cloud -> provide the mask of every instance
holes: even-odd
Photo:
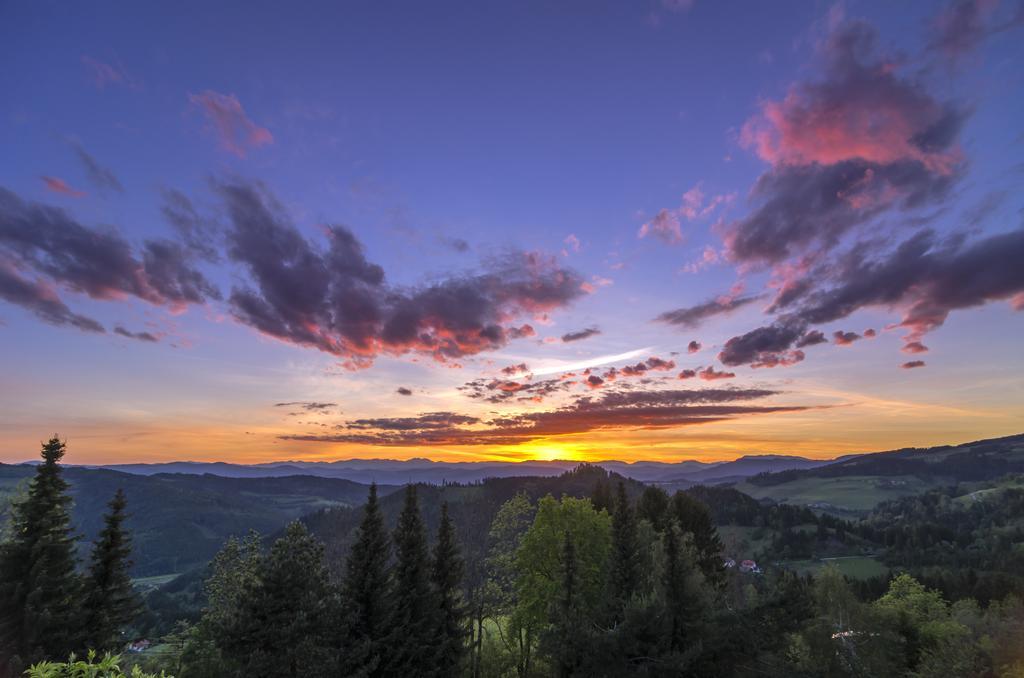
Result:
[[[904,369],[911,369],[923,367],[927,364],[922,360],[913,360],[901,364],[900,367]]]
[[[507,376],[514,376],[518,374],[526,374],[530,372],[529,366],[525,363],[526,362],[507,366],[501,369],[501,373]]]
[[[254,287],[234,288],[229,301],[236,318],[272,337],[350,359],[351,367],[366,367],[380,354],[426,353],[442,362],[500,348],[513,339],[536,334],[531,326],[510,324],[514,318],[545,313],[568,305],[584,294],[578,273],[556,265],[553,259],[536,253],[511,252],[487,261],[484,272],[455,276],[417,288],[396,288],[386,284],[383,268],[366,260],[362,245],[345,226],[325,226],[329,244],[325,252],[304,238],[265,190],[244,184],[224,184],[218,188],[226,204],[231,226],[227,232],[229,256],[247,268]]]
[[[411,396],[413,393],[411,389],[404,387],[398,387],[396,390],[397,393],[404,396]]]
[[[903,352],[913,354],[928,352],[929,348],[919,341],[913,341],[905,344],[901,349]]]
[[[656,318],[657,321],[692,329],[699,327],[704,321],[718,315],[728,314],[761,298],[760,294],[748,296],[718,297],[694,306],[681,308],[663,313]]]
[[[190,303],[202,303],[208,298],[219,298],[219,292],[191,263],[180,247],[169,241],[147,241],[140,258],[132,246],[113,230],[95,230],[82,225],[60,209],[24,200],[8,190],[0,188],[0,253],[6,252],[24,268],[51,279],[55,283],[97,299],[119,299],[130,296],[155,304],[181,308]]]
[[[222,149],[242,158],[246,157],[248,150],[272,144],[275,139],[269,130],[254,123],[247,115],[237,97],[233,94],[226,95],[211,90],[207,90],[199,94],[188,94],[188,101],[203,112],[211,129],[216,133]]]
[[[833,333],[833,339],[835,344],[840,346],[849,345],[862,338],[857,332],[847,331],[846,332],[838,330]]]
[[[337,406],[337,403],[331,402],[307,401],[293,401],[287,402],[274,403],[274,407],[283,408],[299,408],[307,412],[324,412]]]
[[[71,145],[84,168],[87,176],[94,186],[101,191],[105,191],[109,190],[119,192],[123,192],[123,187],[115,174],[109,169],[100,165],[94,157],[84,150],[82,146],[76,143],[72,143]]]
[[[162,192],[163,202],[161,209],[162,214],[175,230],[186,247],[208,261],[216,262],[220,260],[219,247],[221,236],[220,230],[214,220],[200,215],[189,198],[179,191],[172,189],[166,189]]]
[[[601,377],[592,374],[587,377],[585,384],[590,388],[599,388],[604,386],[605,382]]]
[[[698,352],[702,349],[702,345],[698,340],[693,340],[688,343],[687,351],[690,355]]]
[[[154,343],[159,341],[158,337],[147,331],[135,332],[130,331],[121,326],[115,326],[113,332],[124,337],[141,341]]]
[[[470,244],[465,239],[453,237],[440,237],[439,239],[442,244],[456,252],[461,253],[467,253],[471,248]]]
[[[102,325],[93,319],[72,312],[60,299],[55,291],[51,287],[40,281],[31,281],[20,276],[14,266],[0,257],[0,297],[9,303],[25,308],[47,323],[54,325],[70,325],[87,332],[101,333],[105,331]]]
[[[866,338],[873,338],[877,336],[877,333],[875,329],[871,328],[870,328],[866,330],[865,329],[863,336]]]
[[[584,329],[567,333],[561,336],[561,341],[564,343],[569,343],[586,339],[601,334],[601,329],[592,326]]]
[[[684,242],[678,215],[673,210],[661,209],[651,221],[643,223],[638,232],[638,238],[644,238],[650,235],[656,237],[667,245],[673,245]]]
[[[793,84],[782,101],[765,101],[759,114],[744,124],[740,141],[772,166],[757,182],[752,193],[758,205],[751,215],[723,227],[727,248],[735,261],[774,264],[806,250],[833,248],[844,234],[891,209],[910,209],[942,200],[962,172],[962,154],[956,142],[968,111],[933,97],[920,82],[901,75],[898,60],[878,53],[875,30],[864,22],[844,22],[829,36],[822,49],[823,71],[821,79]]]
[[[698,371],[697,374],[701,380],[710,381],[733,378],[736,376],[734,372],[716,371],[712,365]]]
[[[75,189],[70,186],[62,179],[55,177],[45,175],[40,177],[47,189],[52,192],[76,198],[84,197],[86,193],[82,191]]]
[[[483,401],[494,404],[512,401],[522,402],[526,401],[541,402],[550,395],[568,390],[575,382],[559,378],[535,381],[527,380],[523,381],[479,378],[468,382],[456,388],[469,398]]]
[[[763,368],[786,367],[791,366],[803,361],[805,358],[805,353],[801,350],[786,350],[788,351],[770,352],[766,352],[759,354],[758,359],[750,363],[751,368]]]
[[[795,344],[796,348],[802,348],[829,342],[828,340],[822,332],[818,330],[810,330],[798,339]]]
[[[694,369],[684,369],[679,373],[677,378],[683,380],[697,377],[697,371]]]
[[[138,88],[138,83],[119,65],[113,65],[86,55],[81,55],[81,61],[97,89],[103,90],[110,85],[122,85],[134,88]]]
[[[283,440],[317,442],[353,443],[384,446],[516,445],[547,437],[580,434],[600,430],[652,430],[677,428],[759,414],[804,411],[807,406],[746,404],[775,395],[776,390],[709,388],[705,389],[618,392],[605,390],[598,396],[580,396],[570,404],[556,409],[498,417],[485,421],[478,418],[449,412],[427,413],[417,417],[362,419],[341,423],[337,434],[296,434],[280,436]]]
[[[1011,17],[996,17],[1000,2],[996,0],[955,0],[936,16],[930,28],[929,48],[939,52],[949,59],[956,60],[976,50],[985,39],[997,33],[1021,26],[1024,21],[1024,6],[1016,3]]]
[[[771,325],[760,327],[728,340],[717,358],[726,366],[736,366],[753,363],[765,364],[782,361],[781,354],[789,349],[804,334],[805,326],[790,322],[779,321]]]
[[[581,248],[581,242],[578,237],[574,234],[569,234],[564,240],[565,245],[567,246],[567,250],[564,251],[564,253],[568,254],[568,251],[575,252],[579,252]]]

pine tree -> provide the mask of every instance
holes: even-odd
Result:
[[[127,501],[122,489],[118,489],[109,505],[110,511],[104,518],[105,525],[94,545],[89,572],[86,582],[86,610],[87,620],[85,631],[88,635],[88,648],[99,650],[115,650],[120,643],[120,631],[138,615],[142,608],[141,601],[133,589],[129,572],[130,566],[131,538],[124,526]]]
[[[706,505],[682,491],[677,491],[672,500],[672,514],[682,532],[691,534],[692,544],[695,549],[698,564],[707,581],[715,586],[721,586],[724,581],[724,568],[721,553],[723,547],[709,510]]]
[[[554,660],[556,674],[561,678],[565,678],[572,675],[580,663],[581,636],[584,632],[578,603],[579,567],[574,542],[570,533],[566,529],[562,548],[561,561],[561,584],[557,602],[553,605],[551,618],[552,628],[548,633],[544,645]]]
[[[333,673],[330,629],[334,614],[334,595],[323,559],[323,545],[310,535],[302,523],[295,521],[286,527],[284,535],[274,543],[268,556],[261,562],[256,578],[246,582],[237,615],[219,640],[225,655],[243,667],[243,675],[254,678],[299,677],[325,676]]]
[[[466,653],[466,640],[467,636],[466,613],[460,589],[464,568],[455,537],[454,529],[449,516],[447,503],[442,503],[441,518],[434,554],[431,577],[439,609],[436,627],[436,669],[439,676],[456,675]]]
[[[693,549],[675,523],[671,521],[664,533],[664,559],[662,583],[662,593],[664,609],[664,628],[667,635],[667,648],[670,654],[679,657],[699,642],[701,628],[706,620],[708,594],[703,576],[695,561]]]
[[[596,483],[591,496],[591,501],[595,510],[599,510],[611,511],[613,507],[613,501],[608,481],[602,476]]]
[[[386,650],[385,646],[391,629],[392,614],[391,575],[388,564],[390,556],[390,541],[378,503],[376,484],[372,484],[357,537],[346,561],[346,572],[342,586],[344,613],[341,665],[341,674],[348,676],[381,676]]]
[[[640,582],[640,568],[636,518],[626,493],[624,483],[620,481],[617,487],[616,500],[612,517],[612,558],[609,576],[609,604],[613,622],[622,622],[624,608],[638,591]]]
[[[638,518],[646,520],[659,532],[664,530],[667,519],[670,499],[664,489],[654,486],[647,486],[641,496],[637,505]]]
[[[415,485],[408,485],[405,494],[405,503],[393,535],[396,551],[396,562],[394,568],[394,605],[388,649],[390,656],[386,658],[386,675],[403,676],[433,676],[435,671],[433,639],[438,607],[430,583],[430,568],[424,527],[420,513]]]
[[[71,651],[82,650],[82,621],[78,596],[81,589],[81,579],[76,573],[75,539],[70,526],[68,485],[62,476],[61,460],[65,453],[65,444],[56,435],[41,446],[43,463],[38,466],[25,500],[11,506],[13,530],[11,539],[0,547],[0,655],[9,660],[15,657],[26,663],[45,659],[65,659]]]

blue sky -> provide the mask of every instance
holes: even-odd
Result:
[[[729,457],[748,451],[827,453],[957,441],[1021,430],[1021,314],[1011,310],[1024,286],[1011,270],[953,299],[939,270],[960,271],[957,257],[994,235],[1019,231],[1023,113],[1019,8],[1012,3],[687,3],[311,3],[295,9],[272,3],[62,5],[8,2],[0,13],[0,150],[0,184],[23,205],[51,205],[94,232],[112,229],[141,256],[145,241],[181,241],[163,211],[172,190],[187,198],[216,257],[188,259],[219,294],[177,304],[168,296],[83,287],[41,243],[24,248],[37,226],[0,211],[9,240],[0,247],[7,269],[103,327],[102,334],[42,316],[24,296],[0,298],[0,405],[7,409],[0,459],[23,459],[52,428],[68,435],[85,459],[419,456]],[[273,335],[240,315],[231,290],[257,287],[267,300],[273,281],[250,268],[256,253],[232,254],[232,234],[243,228],[228,214],[222,188],[243,186],[278,206],[277,215],[319,253],[329,247],[326,226],[344,225],[384,276],[386,314],[454,281],[527,269],[521,253],[541,258],[536,277],[574,275],[556,301],[488,296],[504,330],[529,324],[534,334],[465,345],[440,364],[434,351],[381,341],[355,372],[346,348],[324,352],[290,331]],[[758,207],[778,193],[755,192],[759,178],[823,170],[842,162],[872,164],[864,175],[881,185],[846,205],[851,221],[834,240],[823,237],[830,215],[805,210],[813,232],[780,259],[765,259],[762,249],[739,250],[729,236],[759,235]],[[935,233],[922,279],[889,299],[862,299],[843,317],[807,324],[811,295],[797,313],[768,308],[782,280],[804,280],[812,292],[850,285],[839,272],[857,245],[879,262],[925,227]],[[772,391],[760,406],[804,408],[797,411],[728,412],[705,423],[678,409],[670,420],[541,430],[541,413],[580,407],[580,399],[720,387]],[[525,362],[533,369],[510,380],[522,386],[563,364],[594,360],[594,376],[654,356],[677,364],[643,383],[619,377],[588,390],[582,381],[536,400],[471,398],[457,388],[478,379],[497,385],[503,366]],[[877,330],[878,337],[802,350],[792,341],[744,356],[720,353],[730,339],[780,322],[800,333]],[[458,436],[389,438],[386,419],[434,412],[473,417],[475,422],[446,421]],[[683,327],[653,320],[667,311],[750,295],[754,301]],[[923,173],[925,197],[909,207],[902,162]],[[278,402],[333,403],[312,417],[290,416]],[[676,372],[710,366],[732,378],[679,380]],[[871,33],[876,43],[844,52],[840,38]],[[419,328],[442,338],[451,326],[424,315]],[[581,342],[561,342],[561,335],[590,326],[601,332]],[[938,305],[947,313],[937,325],[910,312]],[[946,124],[953,131],[930,145],[919,140]],[[844,77],[845,59],[863,68],[862,80]],[[524,415],[513,434],[494,418]],[[827,111],[837,109],[843,134],[833,135]],[[775,146],[757,145],[757,129],[766,129]],[[900,350],[919,338],[928,354]],[[923,369],[898,369],[912,359],[927,362]],[[768,356],[794,365],[767,368]]]

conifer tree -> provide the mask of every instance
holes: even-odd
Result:
[[[655,530],[660,532],[664,530],[667,519],[670,500],[664,489],[654,486],[647,486],[641,496],[637,504],[637,514],[639,519],[644,519],[651,523]]]
[[[713,585],[720,586],[724,580],[724,569],[721,553],[723,547],[709,511],[706,505],[682,491],[677,491],[672,500],[672,515],[681,531],[691,535],[692,544],[696,551],[697,562],[706,579]]]
[[[675,523],[671,521],[664,532],[664,561],[662,583],[664,609],[665,613],[664,628],[667,635],[667,648],[670,654],[681,655],[695,643],[699,641],[699,630],[703,623],[706,612],[707,594],[703,576],[695,561],[693,548]]]
[[[613,500],[608,482],[606,478],[602,477],[596,483],[591,496],[591,501],[595,510],[599,510],[611,511],[613,507]]]
[[[394,568],[394,605],[385,674],[397,676],[435,676],[436,666],[434,662],[436,648],[432,647],[438,607],[430,583],[430,567],[424,527],[420,513],[415,485],[407,485],[404,506],[393,535],[396,551],[396,560]]]
[[[323,558],[323,545],[310,535],[302,523],[295,521],[286,527],[284,535],[274,543],[269,554],[261,563],[256,577],[246,583],[237,615],[219,641],[225,654],[243,667],[243,673],[247,678],[308,677],[330,675],[333,670],[330,632],[331,622],[334,617],[334,596]]]
[[[356,541],[347,558],[345,575],[342,585],[342,598],[344,610],[341,664],[341,674],[348,676],[381,676],[385,657],[385,646],[391,630],[392,598],[390,587],[390,541],[379,506],[375,482],[371,487]]]
[[[639,552],[637,540],[637,520],[626,493],[624,483],[620,481],[617,487],[616,500],[612,517],[612,548],[609,578],[609,602],[613,622],[620,622],[625,608],[638,589],[640,581],[639,560]]]
[[[454,529],[449,516],[447,503],[442,503],[441,518],[434,554],[431,577],[438,605],[435,646],[436,650],[436,668],[439,676],[456,675],[465,655],[467,634],[466,613],[460,589],[464,566],[455,537]]]
[[[68,485],[63,477],[60,462],[65,453],[65,443],[55,436],[42,445],[42,462],[37,468],[26,498],[11,507],[13,529],[11,539],[0,547],[0,657],[8,661],[16,657],[25,664],[46,658],[65,659],[71,651],[82,650],[80,598],[81,580],[76,573],[75,539],[70,525]]]
[[[104,527],[94,545],[89,572],[85,582],[86,588],[86,613],[87,621],[84,629],[88,639],[88,648],[98,650],[114,650],[121,644],[120,631],[138,615],[142,608],[142,603],[132,586],[129,570],[131,566],[131,538],[124,526],[127,501],[123,491],[119,488],[108,505],[110,510],[104,517]]]
[[[551,617],[551,628],[547,633],[543,643],[545,649],[554,661],[555,674],[561,678],[571,676],[581,663],[580,650],[585,632],[582,622],[579,603],[579,564],[572,535],[566,529],[562,546],[559,596],[552,606]]]

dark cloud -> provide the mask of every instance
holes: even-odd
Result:
[[[586,385],[590,388],[599,388],[604,386],[605,382],[602,378],[596,375],[590,374],[585,381]]]
[[[713,366],[709,366],[698,371],[697,375],[701,380],[710,381],[733,378],[736,376],[734,372],[716,371]]]
[[[115,231],[90,229],[74,220],[63,210],[22,199],[6,189],[0,188],[0,253],[6,252],[24,268],[51,279],[55,283],[97,299],[114,299],[132,296],[154,304],[180,307],[190,303],[202,303],[208,298],[219,298],[219,293],[191,263],[180,247],[168,241],[148,241],[140,258],[130,244]]]
[[[760,327],[728,340],[718,356],[719,360],[726,366],[736,366],[753,363],[767,363],[780,359],[779,355],[792,347],[803,335],[806,329],[805,325],[791,322],[780,321],[771,325]]]
[[[561,336],[561,341],[564,343],[568,343],[583,340],[602,333],[598,327],[590,327],[581,330],[567,333]]]
[[[1024,21],[1024,3],[1011,3],[1011,16],[996,16],[1000,3],[990,0],[954,0],[932,22],[929,47],[941,53],[949,59],[954,60],[972,52],[987,38],[999,32],[1021,26]]]
[[[921,360],[912,360],[904,363],[900,365],[901,368],[906,369],[912,369],[922,367],[926,365],[925,361]]]
[[[439,240],[442,244],[456,252],[461,253],[467,253],[471,248],[470,244],[465,240],[461,238],[449,237],[440,237]]]
[[[62,302],[53,289],[41,282],[28,280],[19,275],[13,265],[7,265],[0,256],[0,297],[9,303],[25,308],[47,323],[55,325],[69,325],[85,331],[101,333],[105,331],[102,325],[93,319],[74,313]]]
[[[304,401],[294,401],[277,403],[273,407],[290,408],[299,408],[308,412],[324,412],[338,405],[332,402]]]
[[[695,340],[691,340],[688,345],[687,350],[688,354],[692,354],[700,351],[702,347],[701,343]]]
[[[739,296],[735,297],[719,297],[694,306],[681,308],[663,313],[656,318],[657,321],[692,329],[701,325],[705,320],[718,315],[727,314],[762,298],[761,296]]]
[[[798,339],[795,344],[796,348],[802,348],[829,342],[825,336],[824,333],[818,330],[810,330]]]
[[[928,352],[929,348],[919,341],[913,341],[905,344],[901,349],[903,352],[913,354]]]
[[[109,169],[103,166],[80,145],[76,143],[72,143],[72,147],[83,166],[87,176],[94,186],[101,191],[110,191],[123,192],[124,189],[116,175]]]
[[[875,329],[871,328],[870,328],[866,330],[865,329],[863,336],[866,338],[873,338],[877,336],[877,333]]]
[[[552,436],[577,434],[600,430],[668,429],[732,419],[757,414],[803,411],[807,406],[742,405],[746,401],[756,401],[775,395],[775,390],[710,388],[709,389],[617,392],[604,390],[600,396],[580,396],[573,403],[557,409],[495,418],[487,421],[448,412],[430,413],[416,417],[354,420],[341,425],[342,433],[330,435],[311,434],[280,436],[284,440],[321,442],[344,442],[388,446],[459,445],[514,445]]]
[[[836,330],[838,331],[833,332],[833,340],[836,345],[849,345],[862,338],[857,332]]]
[[[231,227],[228,232],[229,255],[247,267],[256,288],[236,288],[229,299],[237,319],[279,339],[348,358],[351,367],[367,366],[379,353],[402,354],[408,352],[428,353],[441,362],[499,348],[512,339],[535,334],[531,325],[507,325],[510,318],[547,312],[567,305],[583,295],[581,276],[537,254],[513,253],[489,261],[483,273],[453,277],[419,288],[399,289],[386,285],[382,268],[366,260],[361,243],[343,226],[328,226],[329,250],[320,251],[300,234],[265,190],[244,184],[229,184],[218,187],[227,204]]]
[[[162,213],[175,230],[183,244],[204,259],[215,262],[220,260],[219,249],[221,237],[217,224],[211,219],[200,215],[188,197],[175,189],[167,189],[162,192],[163,198]]]
[[[697,371],[694,369],[683,369],[678,375],[678,379],[683,379],[683,380],[697,377]]]
[[[556,378],[536,381],[528,380],[523,381],[479,378],[456,388],[470,398],[496,404],[511,401],[530,401],[539,402],[556,393],[567,391],[575,382],[560,378]]]
[[[128,330],[121,326],[115,326],[113,332],[121,336],[128,338],[146,342],[157,342],[159,341],[158,337],[147,331],[133,332]]]
[[[399,394],[405,396],[411,396],[413,393],[411,389],[404,387],[398,387],[396,391]]]

